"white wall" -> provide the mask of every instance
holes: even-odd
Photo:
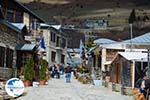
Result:
[[[51,42],[50,38],[51,40],[51,33],[50,35],[51,30],[49,29],[42,29],[43,33],[44,41],[45,41],[46,53],[46,60],[48,61],[49,65],[53,65],[54,63],[57,64],[61,63],[61,56],[62,54],[65,55],[65,59],[64,57],[65,61],[64,60],[65,63],[66,65],[67,56],[66,58],[66,53],[67,47],[63,49],[63,48],[60,47],[59,49],[56,49],[56,43]],[[51,53],[52,51],[57,53],[56,54],[55,61],[57,62],[52,62],[51,59]],[[57,38],[57,33],[56,36]],[[60,35],[59,33],[58,35]]]
[[[23,23],[26,24],[27,28],[29,28],[30,21],[29,17],[30,17],[28,13],[24,13],[23,16]]]
[[[105,71],[105,67],[104,64],[106,61],[106,48],[103,48],[102,51],[102,71]]]

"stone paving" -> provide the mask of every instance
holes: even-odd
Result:
[[[17,98],[17,100],[133,100],[133,97],[122,95],[121,94],[116,92],[112,92],[111,90],[101,86],[95,86],[91,84],[86,84],[88,85],[82,84],[72,77],[71,82],[72,83],[65,83],[65,78],[63,77],[60,78],[62,79],[52,79],[48,81],[48,85],[41,86],[37,87],[29,87],[25,88],[25,92],[28,93],[24,96],[20,96],[22,97]]]

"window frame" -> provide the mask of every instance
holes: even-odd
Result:
[[[55,62],[56,56],[56,52],[52,51],[51,52],[51,61],[54,62]]]

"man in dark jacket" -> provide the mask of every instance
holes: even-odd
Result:
[[[56,68],[55,64],[49,68],[50,74],[51,72],[51,76],[53,79],[56,73]]]
[[[140,92],[143,93],[143,94],[146,99],[147,100],[148,100],[149,96],[150,92],[149,94],[150,86],[150,78],[149,80],[145,74],[143,74],[143,77],[137,80],[136,85],[137,88],[139,88]]]

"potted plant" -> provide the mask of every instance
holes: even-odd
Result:
[[[39,80],[40,84],[41,85],[45,85],[45,84],[47,77],[46,71],[47,67],[47,63],[46,60],[45,60],[41,58],[40,61],[40,69],[39,73],[40,81]]]
[[[30,58],[26,64],[24,68],[24,82],[25,86],[31,86],[32,81],[34,74],[34,63],[33,58]]]

